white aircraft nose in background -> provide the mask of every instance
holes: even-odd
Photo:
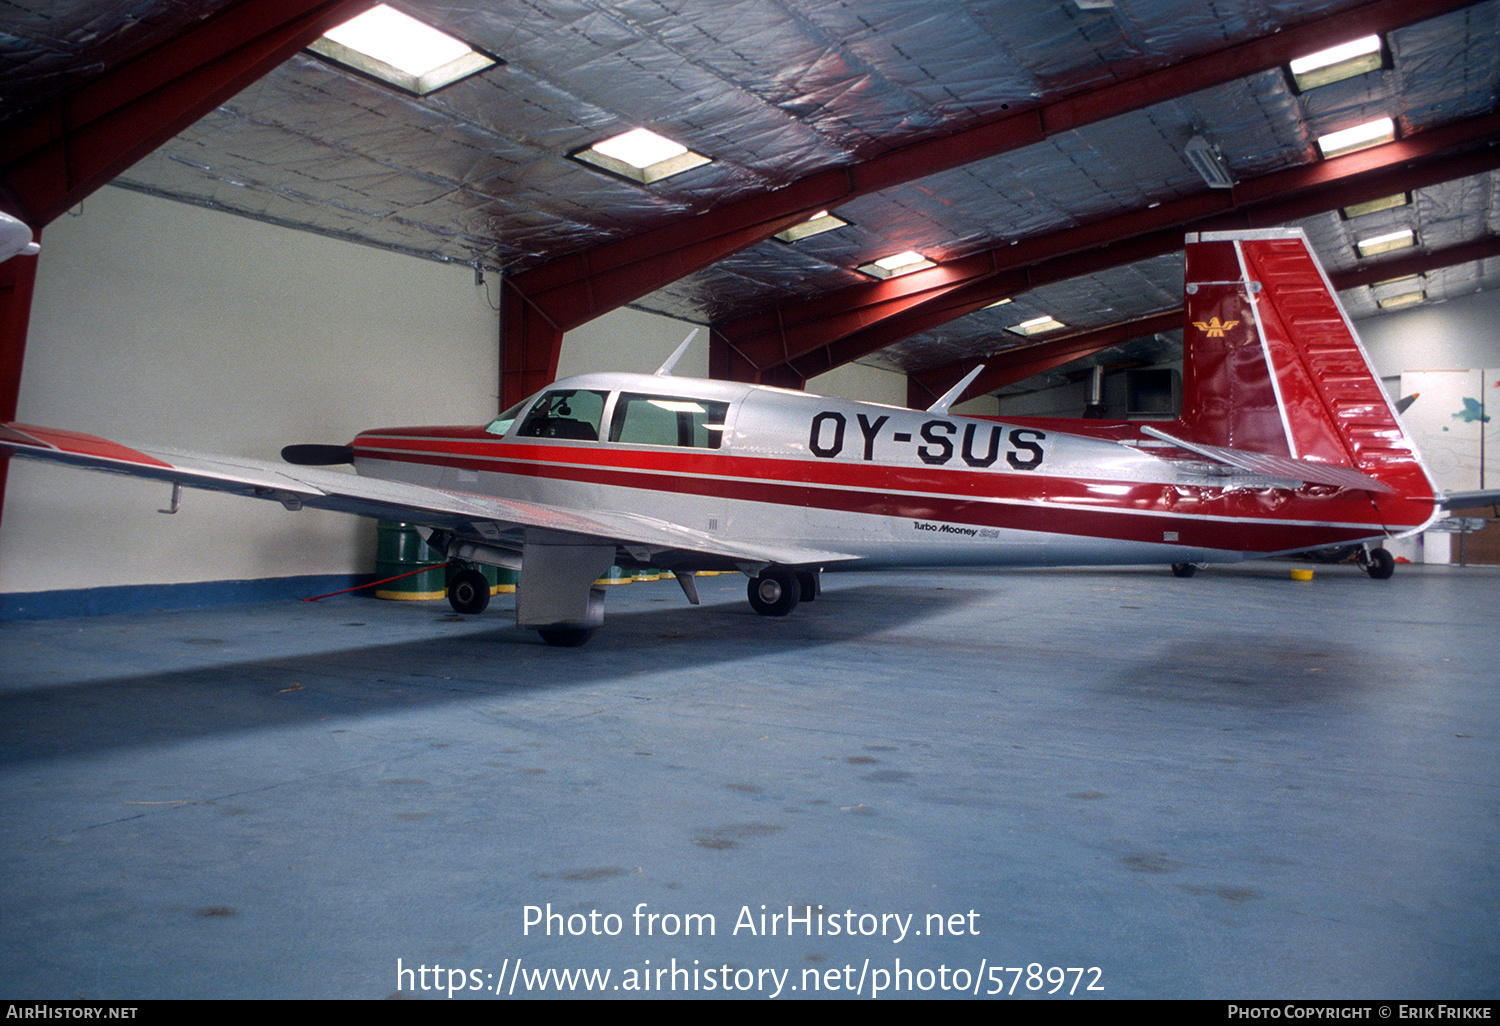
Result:
[[[34,255],[39,252],[39,244],[33,241],[33,234],[31,228],[21,221],[0,211],[0,263],[5,261],[16,255]]]

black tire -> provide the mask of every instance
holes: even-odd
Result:
[[[1171,570],[1174,576],[1181,578],[1190,578],[1197,572],[1197,566],[1192,563],[1175,563],[1171,565]]]
[[[800,587],[800,602],[814,602],[820,593],[820,584],[817,573],[813,571],[797,571],[795,575]]]
[[[595,628],[577,627],[548,627],[538,628],[538,632],[548,646],[559,647],[580,647],[589,641],[594,634]]]
[[[482,572],[472,569],[465,569],[454,575],[448,584],[448,600],[456,613],[468,615],[477,615],[484,611],[490,601],[490,584]]]
[[[786,616],[797,606],[801,595],[801,584],[791,572],[780,570],[768,570],[749,581],[747,592],[750,604],[757,613],[764,616]]]
[[[1365,568],[1370,578],[1378,580],[1386,580],[1393,576],[1395,568],[1395,560],[1390,552],[1382,548],[1369,550],[1368,561]]]

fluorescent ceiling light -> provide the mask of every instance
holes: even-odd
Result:
[[[648,399],[649,404],[667,411],[673,412],[704,413],[705,409],[696,401],[654,399]]]
[[[425,95],[498,63],[495,59],[478,52],[465,43],[418,20],[382,4],[331,30],[309,46],[310,50],[329,59],[418,95]]]
[[[1050,315],[1045,315],[1019,323],[1007,329],[1020,335],[1029,336],[1056,330],[1067,326],[1063,323],[1058,321]]]
[[[1383,62],[1381,38],[1376,34],[1292,60],[1289,65],[1297,90],[1304,91],[1380,69]]]
[[[1383,310],[1393,310],[1419,304],[1426,300],[1424,291],[1418,290],[1378,300],[1378,307]]]
[[[1405,205],[1411,202],[1410,194],[1404,192],[1349,206],[1342,207],[1343,216],[1348,219]]]
[[[1200,135],[1194,135],[1184,147],[1184,157],[1210,188],[1233,188],[1234,179],[1223,157],[1215,147]]]
[[[1330,158],[1382,144],[1391,141],[1395,138],[1395,126],[1391,118],[1386,117],[1347,129],[1321,136],[1316,140],[1324,158]]]
[[[935,262],[914,251],[905,251],[859,266],[858,270],[864,273],[880,279],[888,279],[936,266]]]
[[[981,309],[989,309],[1009,304],[1013,301],[1009,298],[1003,298],[988,304]]]
[[[1367,257],[1413,246],[1415,242],[1414,231],[1408,228],[1357,241],[1356,247],[1360,257]]]
[[[597,143],[572,155],[576,159],[645,185],[653,183],[711,162],[711,158],[695,152],[683,145],[644,128],[637,128]]]
[[[1371,288],[1377,290],[1384,289],[1388,287],[1402,292],[1411,291],[1420,287],[1421,277],[1416,274],[1409,274],[1398,278],[1388,279],[1374,283]]]
[[[802,239],[847,226],[849,222],[826,211],[821,211],[804,221],[774,236],[777,240],[787,243],[793,243]]]

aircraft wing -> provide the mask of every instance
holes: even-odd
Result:
[[[469,533],[481,524],[510,528],[546,529],[615,543],[714,555],[755,564],[807,565],[846,561],[851,555],[785,544],[741,544],[642,514],[604,511],[578,511],[543,504],[366,477],[343,472],[236,457],[205,455],[167,448],[130,447],[90,435],[14,423],[0,424],[0,449],[18,456],[280,502],[289,509],[316,508],[402,521]]]

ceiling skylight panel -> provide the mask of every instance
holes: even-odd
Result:
[[[857,267],[859,271],[876,278],[885,279],[896,277],[935,266],[936,262],[914,251],[903,251]]]
[[[1414,246],[1416,238],[1412,229],[1406,228],[1360,240],[1356,244],[1358,255],[1363,258]]]
[[[787,243],[793,243],[826,232],[848,226],[849,222],[827,211],[821,211],[804,221],[774,236],[777,240]]]
[[[1031,336],[1056,330],[1066,327],[1064,323],[1057,320],[1050,315],[1044,315],[1039,317],[1033,318],[1008,328],[1011,332],[1025,336]]]
[[[653,183],[711,162],[711,158],[695,152],[675,141],[644,128],[637,128],[601,141],[572,155],[575,159],[645,185]]]
[[[1424,291],[1418,290],[1376,300],[1380,310],[1395,310],[1417,305],[1425,301],[1426,297]]]
[[[1372,35],[1294,59],[1289,66],[1298,91],[1304,91],[1380,69],[1383,64],[1381,36]]]
[[[309,46],[311,51],[352,69],[418,95],[424,95],[497,64],[496,59],[481,53],[462,41],[408,15],[382,4],[329,31]]]
[[[1386,117],[1318,137],[1317,142],[1324,158],[1331,158],[1382,144],[1391,141],[1395,138],[1395,127],[1392,118]]]
[[[1361,203],[1353,204],[1342,208],[1342,213],[1346,219],[1350,219],[1368,214],[1390,209],[1409,204],[1411,200],[1410,194],[1404,192]]]

